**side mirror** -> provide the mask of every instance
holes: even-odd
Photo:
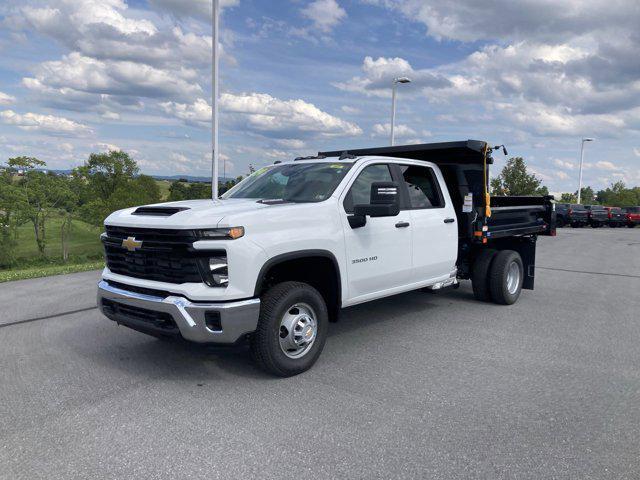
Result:
[[[366,217],[380,217],[397,216],[399,213],[399,208],[398,195],[399,191],[398,184],[394,182],[375,182],[371,184],[370,204],[359,204],[354,206],[354,215],[347,218],[352,229],[359,228],[366,225]]]

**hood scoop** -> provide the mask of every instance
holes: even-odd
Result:
[[[155,207],[151,206],[149,207],[140,207],[135,210],[132,214],[134,215],[145,216],[168,217],[182,211],[189,210],[189,207]]]

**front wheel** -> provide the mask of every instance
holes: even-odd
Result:
[[[522,260],[520,256],[516,251],[508,250],[502,250],[497,253],[491,264],[489,275],[489,283],[492,300],[496,303],[506,305],[510,305],[516,302],[520,295],[522,288],[524,277],[524,269]]]
[[[262,369],[277,376],[286,377],[297,375],[311,368],[321,353],[327,336],[328,324],[328,311],[322,295],[314,288],[307,284],[298,282],[283,282],[269,289],[261,298],[260,314],[257,328],[251,339],[251,349],[254,360]]]

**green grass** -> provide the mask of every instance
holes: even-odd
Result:
[[[54,265],[28,268],[22,269],[0,270],[0,283],[11,281],[35,278],[72,273],[100,269],[104,267],[104,261],[94,261],[90,262],[76,264]]]
[[[73,220],[69,242],[69,253],[71,257],[83,259],[95,260],[102,257],[102,246],[99,238],[102,228],[95,227],[79,220]],[[19,227],[17,240],[18,244],[14,250],[18,268],[23,267],[27,264],[39,263],[41,259],[37,246],[32,225],[28,223]],[[58,217],[51,217],[46,224],[46,237],[47,241],[45,252],[47,259],[44,263],[49,263],[58,259],[62,262],[62,252],[61,231],[62,219]]]
[[[156,182],[160,190],[161,197],[162,201],[166,201],[168,198],[170,193],[169,189],[172,182],[171,182],[167,180],[156,180]]]

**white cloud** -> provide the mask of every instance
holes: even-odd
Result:
[[[197,82],[197,74],[194,70],[183,69],[172,71],[158,69],[151,66],[127,61],[103,61],[83,56],[75,51],[57,61],[44,62],[36,68],[36,78],[24,78],[23,85],[31,89],[43,92],[48,88],[65,89],[92,94],[132,97],[166,98],[186,100],[193,98],[202,93],[202,89]]]
[[[442,88],[449,86],[450,82],[443,76],[428,70],[415,70],[407,60],[398,57],[394,58],[387,58],[381,57],[374,60],[372,56],[366,56],[363,62],[362,69],[364,75],[354,77],[344,82],[337,82],[333,85],[343,91],[361,93],[368,96],[387,97],[391,96],[393,81],[396,77],[407,76],[412,80],[412,84],[404,84],[399,87],[399,91],[415,91],[415,89],[427,87]]]
[[[556,177],[557,177],[562,180],[565,180],[569,178],[569,175],[566,173],[562,171],[556,171],[555,173]]]
[[[90,133],[91,129],[87,126],[65,118],[51,115],[46,115],[31,113],[20,114],[10,110],[0,111],[0,121],[6,124],[16,126],[21,129],[29,131],[39,131],[57,134],[79,135]]]
[[[634,146],[633,151],[635,155],[635,156],[640,157],[640,148],[635,148]]]
[[[559,159],[554,159],[553,162],[556,166],[565,169],[572,170],[577,167],[576,166],[575,164],[569,161],[567,161]]]
[[[340,6],[336,0],[315,0],[301,10],[302,15],[312,21],[317,29],[324,33],[328,33],[332,31],[334,27],[338,25],[347,15],[345,10]]]
[[[394,135],[397,137],[409,137],[416,136],[417,132],[409,126],[401,124],[396,124],[394,130]],[[385,124],[375,124],[372,129],[372,135],[379,137],[389,137],[391,132],[391,126],[389,122]]]
[[[609,161],[599,161],[595,163],[596,168],[597,168],[601,170],[619,170],[619,167],[618,167],[611,162]]]
[[[6,105],[4,106],[11,104],[15,102],[16,98],[0,91],[0,105]]]
[[[291,149],[302,149],[306,147],[306,143],[302,140],[298,139],[278,139],[277,138],[276,143],[286,148]]]
[[[356,115],[361,113],[360,109],[354,107],[348,106],[344,105],[346,106],[342,106],[341,109],[344,113],[351,115]]]
[[[360,135],[362,131],[357,125],[326,113],[314,105],[303,100],[282,100],[267,94],[255,93],[237,94],[223,93],[220,99],[221,108],[235,124],[255,133],[274,136],[281,135],[285,138],[290,138],[295,135],[354,136]],[[190,104],[185,104],[173,102],[166,102],[161,104],[164,111],[190,124],[207,124],[211,117],[211,108],[207,101],[201,98]]]
[[[97,143],[93,143],[90,148],[106,153],[112,151],[122,151],[122,150],[118,145],[103,142],[99,142]]]
[[[116,112],[106,111],[101,114],[101,117],[107,120],[120,120],[121,117],[119,113]]]
[[[160,10],[168,13],[178,18],[193,17],[205,21],[210,21],[212,13],[212,0],[149,0],[150,5]],[[239,0],[221,0],[220,5],[222,9],[239,5]]]

